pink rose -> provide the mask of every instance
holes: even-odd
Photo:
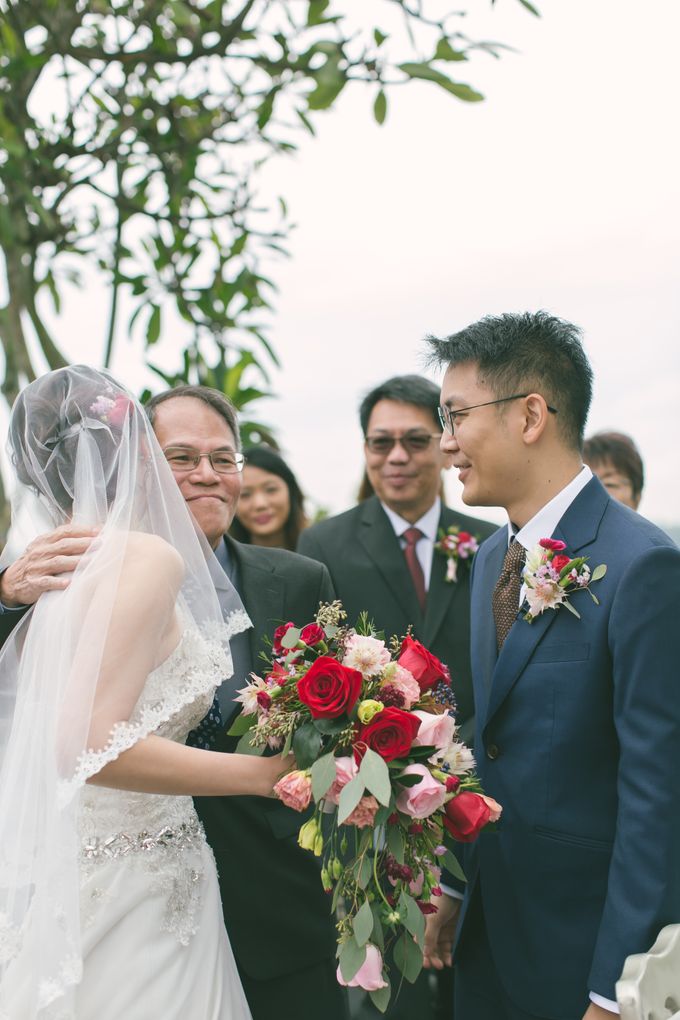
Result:
[[[325,796],[325,800],[330,803],[337,805],[341,791],[344,787],[358,772],[358,767],[355,762],[353,757],[337,757],[335,761],[336,777]]]
[[[372,825],[376,814],[379,808],[379,804],[373,795],[368,795],[362,797],[358,804],[347,818],[343,824],[348,825],[352,825],[358,828],[363,828]]]
[[[310,804],[312,793],[312,786],[310,777],[305,771],[295,770],[281,777],[274,787],[274,793],[285,805],[297,811],[304,811]]]
[[[396,800],[397,808],[403,813],[415,818],[426,818],[443,805],[446,798],[446,787],[434,779],[428,768],[421,764],[411,764],[404,769],[404,775],[418,775],[422,777],[420,782],[413,786],[404,788],[398,795]]]
[[[560,540],[556,540],[551,538],[541,538],[538,545],[547,550],[551,550],[554,552],[562,552],[566,547],[566,543]]]
[[[107,420],[109,424],[117,428],[121,428],[128,414],[132,414],[133,405],[132,401],[127,397],[123,395],[119,395],[114,401],[113,405],[109,411],[107,416]]]
[[[490,812],[489,822],[493,823],[498,821],[502,812],[502,806],[492,798],[485,795],[481,795],[483,800],[489,808],[491,813]]]
[[[442,750],[448,748],[453,741],[455,730],[455,721],[448,713],[438,714],[422,711],[415,711],[414,714],[420,718],[421,722],[414,744],[423,746],[428,745]]]
[[[384,980],[382,972],[383,963],[381,953],[374,944],[366,943],[366,957],[364,962],[352,979],[348,982],[344,980],[339,965],[337,969],[337,980],[341,985],[351,987],[360,987],[367,991],[374,991],[388,986]]]
[[[404,699],[403,709],[408,710],[421,698],[421,692],[419,684],[411,672],[403,666],[397,664],[393,674],[391,673],[388,681],[388,685],[394,688],[402,694]]]

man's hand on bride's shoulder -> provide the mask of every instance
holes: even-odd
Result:
[[[439,970],[452,965],[452,948],[455,937],[460,909],[462,901],[444,894],[439,900],[437,912],[426,916],[425,940],[423,964],[425,968],[431,968]]]
[[[23,553],[0,576],[0,603],[9,608],[33,605],[43,592],[68,588],[73,572],[97,535],[98,530],[69,524],[60,526],[52,532],[40,536],[31,542]]]

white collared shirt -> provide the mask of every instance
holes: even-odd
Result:
[[[534,515],[516,534],[508,521],[508,547],[513,537],[528,551],[534,548],[542,538],[551,537],[561,519],[582,489],[586,486],[593,476],[590,468],[584,465],[576,477]],[[526,585],[521,586],[519,605],[522,606],[526,593]]]
[[[416,544],[416,555],[422,569],[426,592],[429,588],[434,547],[437,538],[437,532],[441,510],[441,500],[439,495],[430,509],[417,521],[413,524],[407,521],[382,502],[381,504],[399,540],[402,549],[406,548],[406,541],[402,537],[404,532],[411,527],[417,527],[423,534]]]

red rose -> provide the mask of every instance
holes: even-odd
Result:
[[[446,667],[419,642],[410,637],[405,637],[402,643],[398,663],[404,668],[410,671],[418,683],[420,688],[423,692],[429,689],[439,680],[451,681]]]
[[[370,723],[360,728],[355,746],[355,759],[360,761],[363,756],[363,749],[360,745],[365,744],[380,755],[384,760],[389,761],[406,755],[410,750],[421,723],[417,715],[393,707],[387,707],[374,716]]]
[[[539,544],[542,548],[556,552],[561,552],[566,548],[566,544],[563,541],[550,538],[541,538]]]
[[[309,707],[313,718],[334,718],[352,710],[360,694],[363,678],[361,672],[344,666],[329,656],[320,656],[311,666],[304,676],[298,680],[297,687],[300,700]]]
[[[290,650],[285,648],[281,645],[281,641],[286,632],[296,625],[291,621],[290,621],[276,628],[273,637],[272,651],[275,656],[285,655]]]
[[[482,797],[474,793],[463,791],[453,798],[445,805],[443,823],[447,830],[457,841],[466,843],[473,842],[490,819],[491,810]]]
[[[312,647],[320,642],[325,640],[325,633],[322,627],[315,623],[312,623],[307,625],[302,629],[300,637],[305,644]]]
[[[569,563],[571,558],[569,556],[562,554],[558,554],[553,557],[551,561],[551,565],[558,573]]]

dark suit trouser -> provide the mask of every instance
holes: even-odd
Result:
[[[243,988],[254,1020],[271,1020],[274,1016],[294,1020],[345,1020],[349,1020],[348,1000],[346,990],[339,985],[336,979],[337,960],[331,959],[298,971],[267,980],[257,980],[240,971]]]
[[[481,894],[478,885],[469,907],[465,922],[465,938],[456,950],[455,965],[455,1020],[546,1020],[546,1018],[524,1011],[510,1000],[500,982],[493,960],[489,944],[483,910]],[[583,1020],[581,1014],[572,1020]]]

